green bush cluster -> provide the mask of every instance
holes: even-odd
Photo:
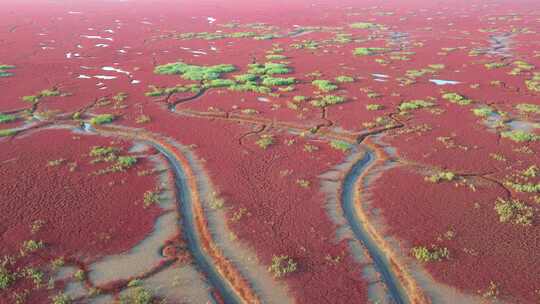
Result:
[[[540,114],[540,105],[536,104],[533,104],[524,103],[516,105],[516,109],[521,112],[526,113],[531,113]]]
[[[516,199],[505,200],[499,197],[494,208],[499,216],[499,221],[504,223],[505,222],[510,222],[515,224],[524,225],[531,225],[534,215],[532,207],[528,206],[524,203]]]
[[[272,258],[272,262],[268,269],[269,272],[272,273],[275,278],[278,278],[294,272],[297,270],[297,263],[293,259],[286,255],[281,255],[277,256],[275,254]]]
[[[423,100],[412,100],[401,103],[399,107],[399,110],[403,111],[419,109],[434,106],[434,103]]]
[[[100,125],[113,122],[115,120],[115,116],[111,114],[100,114],[90,119],[90,124],[95,125]]]
[[[345,102],[346,98],[342,96],[330,95],[325,95],[321,97],[313,100],[312,99],[311,103],[313,106],[322,108],[331,105],[339,104]]]
[[[447,247],[441,248],[434,246],[433,245],[431,250],[424,246],[412,247],[411,252],[412,254],[418,261],[423,262],[441,261],[443,259],[449,259],[449,251]]]
[[[208,80],[212,80],[220,78],[222,74],[232,72],[236,70],[235,66],[228,64],[224,64],[209,66],[205,66],[191,65],[181,62],[177,62],[156,66],[154,70],[155,74],[170,75],[181,75],[182,78],[189,80],[197,81]]]
[[[388,49],[387,48],[377,47],[359,47],[354,49],[353,54],[357,56],[369,56],[379,54],[388,51]]]
[[[5,123],[14,121],[18,118],[15,115],[5,114],[0,113],[0,123]]]
[[[538,135],[521,130],[513,130],[509,131],[505,131],[501,133],[502,138],[507,138],[515,142],[521,143],[524,142],[528,142],[540,140],[540,136],[538,136]]]
[[[262,134],[256,142],[257,145],[263,149],[267,149],[268,147],[274,143],[274,139],[272,135],[268,134]]]
[[[316,86],[320,91],[327,92],[333,91],[338,89],[338,86],[332,83],[331,81],[327,80],[318,79],[312,81],[312,85]]]
[[[457,93],[449,92],[451,93],[446,93],[442,95],[442,98],[447,100],[453,103],[461,105],[468,105],[472,103],[473,101]]]
[[[330,146],[334,149],[339,150],[345,152],[349,151],[352,147],[349,143],[344,141],[338,140],[333,140],[330,142]]]
[[[4,77],[8,77],[13,76],[13,73],[8,70],[16,69],[15,68],[15,66],[9,65],[0,64],[0,78]]]

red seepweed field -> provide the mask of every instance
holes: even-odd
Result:
[[[60,2],[40,1],[2,2],[0,11],[0,303],[537,303],[540,299],[540,83],[540,5],[534,1],[455,1],[450,3],[419,0],[395,1],[186,1],[99,1]]]

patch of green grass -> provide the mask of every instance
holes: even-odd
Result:
[[[473,114],[476,116],[483,117],[487,117],[493,114],[494,112],[492,108],[490,107],[485,106],[473,109],[472,110]]]
[[[267,63],[261,64],[257,63],[248,65],[249,68],[248,73],[262,75],[267,75],[286,74],[290,73],[292,70],[287,64],[283,63],[265,62]]]
[[[246,74],[236,75],[234,77],[236,81],[243,83],[248,82],[253,82],[258,80],[259,78],[259,76],[254,74],[249,74],[250,73]]]
[[[532,182],[524,183],[518,183],[510,181],[506,181],[505,184],[507,186],[518,192],[533,193],[535,193],[540,192],[540,183],[530,183]]]
[[[229,87],[237,83],[233,80],[229,79],[212,79],[212,80],[205,82],[204,87],[209,88],[225,87]]]
[[[40,97],[51,97],[60,96],[61,94],[61,92],[59,90],[55,89],[44,89],[46,90],[42,90],[39,94]]]
[[[297,179],[296,182],[300,187],[305,188],[309,188],[310,186],[310,181],[303,179]]]
[[[131,156],[122,156],[118,157],[116,162],[118,166],[119,166],[123,169],[126,169],[131,167],[136,164],[137,160],[135,157]]]
[[[333,91],[338,89],[338,86],[334,84],[328,80],[324,80],[318,79],[312,81],[312,85],[316,86],[320,91],[327,92]]]
[[[441,172],[439,172],[435,174],[428,176],[430,177],[425,177],[425,180],[434,183],[438,183],[442,181],[453,181],[456,176],[453,172],[445,171]]]
[[[90,119],[90,124],[95,125],[100,125],[113,122],[115,120],[115,116],[111,114],[100,114]]]
[[[530,91],[536,92],[540,92],[540,72],[535,72],[533,78],[530,79],[525,81],[525,83],[527,87]]]
[[[283,60],[287,59],[287,56],[278,54],[270,54],[265,56],[265,58],[268,60]]]
[[[302,102],[307,100],[308,98],[309,97],[298,95],[296,96],[294,96],[293,99],[294,102]]]
[[[264,77],[262,84],[266,86],[286,86],[294,84],[297,80],[293,77],[282,78],[278,77]]]
[[[294,272],[297,270],[297,263],[293,259],[286,255],[282,255],[276,256],[275,254],[272,258],[272,264],[268,267],[268,271],[276,278],[282,277]]]
[[[1,129],[0,132],[0,137],[4,137],[13,136],[17,134],[19,132],[15,129]]]
[[[412,110],[430,107],[434,106],[434,103],[423,100],[409,100],[411,101],[404,102],[400,104],[399,109],[399,110],[403,111]]]
[[[142,115],[137,116],[135,120],[136,123],[138,124],[142,124],[151,122],[152,120],[150,116],[144,114],[140,114]]]
[[[268,134],[264,134],[259,137],[259,138],[255,143],[260,147],[263,149],[266,149],[274,143],[274,139],[272,135]]]
[[[384,26],[380,24],[373,23],[367,22],[357,22],[349,24],[349,27],[355,29],[380,29],[384,28]]]
[[[270,94],[272,90],[272,89],[266,86],[260,85],[255,82],[247,82],[243,84],[236,84],[232,86],[229,87],[229,90],[235,91],[248,92],[253,92],[263,94]]]
[[[70,296],[63,293],[60,293],[52,297],[52,304],[71,304],[72,302],[72,300]]]
[[[40,97],[36,95],[26,95],[28,96],[23,96],[22,99],[23,101],[31,103],[37,103],[39,101]]]
[[[45,276],[45,274],[41,271],[35,268],[31,267],[28,267],[24,269],[24,275],[27,279],[32,280],[36,288],[40,288]]]
[[[516,199],[505,200],[500,198],[498,198],[494,208],[499,216],[499,221],[504,223],[505,222],[509,222],[520,225],[531,225],[534,214],[533,212],[533,208]]]
[[[6,269],[4,265],[0,265],[0,290],[4,290],[8,288],[15,280],[16,279],[15,275]]]
[[[116,159],[116,155],[115,154],[118,150],[118,148],[112,147],[97,146],[93,146],[90,151],[89,156],[97,158],[101,160],[99,161],[108,161]]]
[[[13,73],[9,72],[9,70],[15,69],[15,66],[9,65],[0,64],[0,78],[5,77],[9,77],[13,76]]]
[[[26,240],[25,242],[24,240],[21,250],[21,255],[26,255],[26,254],[35,252],[44,247],[44,243],[42,241],[30,240]]]
[[[330,142],[330,146],[334,149],[339,150],[345,152],[349,151],[352,147],[350,146],[352,145],[347,142],[339,140],[333,140]]]
[[[359,47],[354,49],[353,54],[357,56],[370,56],[375,55],[388,51],[388,49],[387,48],[377,47]]]
[[[189,92],[196,93],[200,92],[201,88],[198,84],[192,84],[184,86],[180,85],[179,85],[172,87],[168,87],[162,88],[151,85],[149,87],[151,90],[145,93],[145,96],[154,97],[156,97],[170,95],[177,93],[182,93]]]
[[[138,287],[133,289],[130,293],[123,295],[120,298],[120,304],[149,304],[153,303],[154,297],[153,293],[149,290],[142,287]]]
[[[367,104],[366,107],[367,110],[373,111],[382,110],[384,107],[382,105],[378,104]]]
[[[530,142],[540,140],[540,136],[521,130],[514,130],[510,131],[505,131],[501,133],[502,138],[507,138],[515,142],[521,143],[526,142]]]
[[[440,248],[433,246],[431,250],[424,246],[416,246],[411,249],[411,252],[415,259],[421,262],[427,262],[440,261],[443,259],[449,259],[449,251],[446,247]]]
[[[85,280],[86,276],[85,270],[79,269],[73,274],[73,278],[77,280],[77,281],[81,281],[81,282]]]
[[[189,80],[198,81],[207,80],[211,80],[220,78],[222,74],[232,72],[236,70],[236,66],[228,64],[224,64],[209,66],[203,66],[191,65],[181,62],[175,62],[162,65],[156,66],[153,73],[164,75],[181,75],[182,78]]]
[[[534,104],[523,103],[521,104],[516,105],[516,109],[521,112],[526,113],[531,113],[540,114],[540,105]]]
[[[14,121],[18,118],[15,115],[5,114],[0,113],[0,123],[5,123]]]
[[[509,64],[502,62],[490,62],[492,63],[487,63],[483,65],[488,69],[496,69],[507,66]]]
[[[311,103],[313,106],[322,108],[331,105],[339,104],[345,102],[346,98],[342,96],[330,95],[326,95],[316,99],[312,100]]]
[[[344,75],[340,75],[335,78],[335,81],[338,83],[349,83],[354,82],[354,78],[349,76]]]
[[[0,64],[0,70],[6,70],[15,69],[16,67],[12,65],[10,65]]]
[[[149,207],[155,204],[159,204],[160,200],[160,196],[159,191],[155,190],[146,190],[143,196],[143,204],[145,208]]]
[[[449,92],[451,93],[446,93],[442,95],[442,98],[447,100],[453,103],[461,105],[468,105],[472,103],[473,101],[457,93],[455,93]]]

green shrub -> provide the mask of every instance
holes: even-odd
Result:
[[[63,293],[62,293],[55,295],[52,299],[52,304],[70,304],[72,301],[71,297]]]
[[[499,221],[504,223],[505,222],[510,222],[515,224],[524,225],[531,225],[534,214],[533,212],[533,208],[516,199],[505,200],[500,198],[498,198],[495,206],[495,210],[499,216]]]
[[[8,288],[15,280],[15,275],[13,274],[5,268],[6,267],[0,264],[0,290],[4,290]]]
[[[534,193],[539,192],[540,192],[540,183],[530,183],[532,182],[524,183],[517,183],[510,181],[506,181],[505,184],[507,186],[518,192]]]
[[[149,207],[155,204],[158,204],[160,200],[160,196],[159,191],[153,190],[146,190],[143,196],[143,204],[145,208]]]
[[[115,120],[115,116],[111,114],[100,114],[90,119],[90,123],[94,125],[100,125],[113,122]]]
[[[516,110],[517,108],[520,112],[527,113],[533,113],[540,114],[540,105],[534,104],[523,103],[521,104],[516,105]]]
[[[293,77],[282,78],[270,77],[265,77],[262,82],[263,85],[268,86],[281,86],[294,84],[296,81],[297,80]]]
[[[297,263],[291,258],[289,256],[283,255],[278,256],[274,255],[272,258],[272,262],[268,269],[269,272],[272,273],[275,278],[283,277],[284,276],[297,270]]]
[[[270,55],[266,55],[266,59],[269,60],[283,60],[287,59],[287,56],[276,54],[268,54]]]
[[[338,140],[333,140],[330,142],[330,146],[334,149],[339,150],[345,152],[349,151],[352,148],[350,144],[344,141]]]
[[[248,65],[249,69],[248,72],[249,74],[264,75],[287,74],[291,72],[291,69],[287,64],[283,63],[279,63],[267,62],[263,64],[258,63],[250,64]]]
[[[412,248],[411,253],[418,261],[423,262],[441,261],[443,259],[449,259],[449,251],[446,247],[440,248],[433,246],[431,250],[424,246],[418,246]]]
[[[388,51],[388,49],[387,48],[377,47],[360,47],[354,49],[353,54],[357,56],[369,56],[379,54]]]
[[[39,96],[33,95],[29,95],[27,96],[23,96],[22,99],[23,101],[31,103],[37,103],[39,100]]]
[[[302,102],[308,99],[306,96],[302,96],[298,95],[293,97],[293,101],[298,102]]]
[[[15,135],[18,133],[18,130],[14,129],[1,129],[0,132],[0,137],[14,136]]]
[[[348,25],[350,26],[348,27],[355,29],[381,29],[385,27],[380,24],[378,24],[367,22],[356,22]]]
[[[229,87],[235,84],[235,82],[234,80],[226,79],[213,79],[207,82],[206,82],[204,86],[207,87],[213,88],[222,87]]]
[[[425,101],[426,100],[409,100],[411,101],[404,102],[400,104],[399,109],[399,110],[403,111],[412,110],[423,108],[430,107],[434,106],[434,103]]]
[[[382,110],[384,107],[382,105],[378,104],[367,104],[366,107],[366,109],[371,111]]]
[[[354,78],[349,76],[341,75],[342,76],[337,76],[335,79],[336,82],[341,83],[347,83],[354,82]]]
[[[502,138],[507,138],[515,142],[521,143],[522,142],[527,142],[536,141],[540,139],[540,136],[520,130],[514,130],[510,131],[505,131],[501,133]]]
[[[316,107],[325,107],[331,105],[339,104],[345,102],[345,98],[341,96],[331,95],[325,95],[318,99],[313,100],[312,99],[311,104]]]
[[[18,118],[15,115],[5,114],[0,113],[0,123],[5,123],[14,121]]]
[[[474,115],[481,117],[486,117],[492,115],[494,112],[492,108],[484,106],[485,107],[483,107],[472,109]]]
[[[152,292],[142,287],[138,287],[134,289],[129,293],[124,295],[123,294],[120,298],[120,304],[149,304],[153,303],[154,296]]]
[[[260,137],[256,142],[257,145],[263,149],[267,149],[268,147],[274,143],[274,139],[272,135],[268,134],[264,134],[260,136]]]
[[[430,181],[428,182],[438,183],[442,181],[452,181],[456,177],[454,173],[452,172],[446,171],[442,171],[444,172],[439,172],[428,177],[425,177],[425,180]]]
[[[132,167],[137,161],[137,159],[135,157],[131,156],[121,156],[117,158],[117,163],[122,169],[126,169]]]
[[[442,98],[454,103],[461,105],[468,105],[472,103],[473,101],[459,94],[455,93],[446,93],[442,95]]]
[[[247,82],[252,82],[258,80],[259,76],[254,74],[243,74],[239,75],[235,75],[234,77],[236,81],[244,83]]]
[[[207,80],[211,80],[220,78],[222,74],[232,72],[236,70],[235,66],[228,64],[223,64],[211,66],[203,66],[191,65],[181,62],[176,62],[174,63],[170,63],[163,65],[156,66],[154,70],[155,74],[172,75],[181,75],[184,79],[196,81]]]
[[[318,80],[314,80],[312,81],[312,85],[316,86],[318,89],[324,92],[328,92],[333,91],[338,89],[338,86],[327,80],[323,80],[319,79]]]

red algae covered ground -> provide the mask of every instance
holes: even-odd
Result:
[[[83,265],[107,255],[120,253],[129,249],[144,239],[147,234],[153,230],[154,222],[161,210],[156,206],[144,206],[143,193],[156,187],[155,176],[138,176],[137,171],[151,168],[150,164],[142,158],[132,167],[122,172],[100,175],[94,174],[111,165],[107,163],[93,163],[89,152],[96,146],[107,147],[114,146],[126,155],[130,146],[128,142],[71,132],[66,129],[34,131],[9,140],[0,141],[4,157],[0,171],[1,176],[2,216],[1,223],[2,246],[0,254],[13,261],[4,266],[11,271],[33,266],[36,272],[41,273],[40,283],[36,283],[37,294],[47,293],[46,289],[37,287],[47,285],[47,280],[56,274],[50,269],[52,261],[63,259],[67,264]],[[28,287],[25,279],[16,281],[12,287],[23,293],[23,289]],[[35,297],[29,288],[28,301],[45,301],[46,297]],[[8,294],[3,292],[2,297],[9,298]]]
[[[55,273],[49,265],[62,256],[66,264],[82,268],[102,258],[129,251],[149,235],[163,212],[155,203],[158,181],[147,152],[130,152],[131,140],[148,138],[166,151],[151,150],[162,157],[170,186],[185,176],[187,186],[177,186],[174,204],[197,213],[175,212],[182,227],[178,240],[200,240],[167,248],[191,256],[197,266],[196,275],[172,279],[172,285],[138,287],[141,282],[115,282],[117,291],[129,292],[151,304],[165,288],[178,297],[179,289],[202,290],[227,303],[245,302],[268,303],[365,303],[410,302],[411,298],[451,304],[452,298],[434,298],[433,289],[444,285],[479,302],[536,303],[540,297],[540,224],[540,85],[539,4],[530,0],[456,1],[450,3],[421,0],[393,1],[333,1],[329,0],[259,1],[72,1],[68,3],[27,0],[1,3],[0,34],[0,232],[0,303],[76,302],[61,279],[50,291],[45,286]],[[331,207],[329,193],[320,185],[320,176],[336,169],[337,196],[352,186],[363,197],[352,209],[369,224],[344,214],[344,200]],[[361,175],[375,178],[345,185],[351,159],[366,149],[364,139],[379,136],[368,143],[376,165],[363,167]],[[227,229],[209,236],[200,224],[216,227],[216,217],[203,213],[219,210]],[[410,283],[406,273],[425,269],[430,279]],[[255,261],[235,255],[234,246],[245,246]],[[341,237],[355,223],[368,232]],[[141,279],[151,281],[161,279],[159,266]],[[111,152],[91,156],[94,146],[115,147]],[[52,126],[80,126],[78,133]],[[366,246],[358,253],[349,237]],[[384,166],[383,147],[394,166]],[[179,164],[177,169],[169,156],[182,154]],[[183,280],[192,282],[198,288],[180,287]],[[100,125],[112,127],[101,137]],[[131,300],[126,294],[117,297],[121,303]],[[231,239],[227,248],[218,240]],[[380,272],[369,275],[373,264]],[[243,269],[241,278],[232,268]],[[385,286],[381,294],[374,285]]]

